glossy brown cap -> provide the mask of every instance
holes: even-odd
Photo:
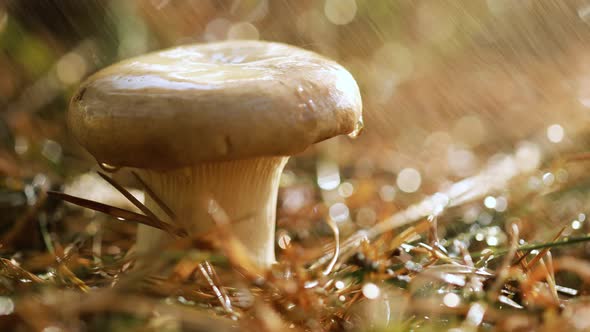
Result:
[[[337,135],[351,133],[361,120],[362,104],[358,86],[348,71],[338,64],[315,53],[285,44],[255,41],[228,41],[219,43],[186,45],[129,59],[101,70],[86,80],[72,98],[68,118],[70,129],[79,142],[99,161],[112,165],[163,169],[189,166],[205,161],[231,160],[267,156],[289,155],[302,151],[310,145]]]

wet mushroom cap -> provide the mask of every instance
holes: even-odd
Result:
[[[228,41],[219,43],[187,45],[129,59],[101,70],[86,80],[72,98],[68,119],[70,128],[76,138],[98,161],[118,166],[165,169],[189,166],[202,162],[242,159],[264,156],[284,156],[303,151],[310,145],[337,135],[351,133],[361,120],[362,103],[358,87],[350,73],[340,65],[313,52],[280,43],[253,41]]]

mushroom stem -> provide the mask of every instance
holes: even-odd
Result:
[[[261,157],[252,159],[202,163],[192,167],[163,171],[137,169],[138,173],[154,192],[176,215],[176,222],[191,234],[196,234],[211,229],[215,224],[206,207],[206,199],[214,199],[230,218],[233,232],[249,251],[253,261],[266,268],[275,262],[274,241],[277,196],[280,176],[288,157]],[[158,229],[140,225],[137,237],[137,249],[140,254],[146,252],[163,243],[169,237]],[[146,206],[163,220],[172,222],[152,199],[146,197]]]

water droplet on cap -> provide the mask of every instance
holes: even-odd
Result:
[[[355,125],[354,130],[349,134],[347,135],[351,138],[355,138],[359,136],[362,132],[364,128],[364,123],[362,118],[361,116]]]

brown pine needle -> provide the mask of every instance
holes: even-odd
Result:
[[[150,226],[180,237],[186,237],[187,233],[185,230],[176,226],[156,220],[151,219],[147,216],[127,210],[101,203],[53,191],[48,191],[48,195],[55,197],[76,205],[93,210],[104,213],[121,220],[138,223]]]
[[[540,253],[537,255],[526,265],[525,270],[530,270],[538,261],[544,257],[551,248],[547,246],[547,248],[542,249]],[[561,228],[561,229],[553,239],[552,242],[554,242],[560,237],[564,230],[565,230],[566,226],[565,226]],[[524,257],[528,256],[526,254],[522,256]]]
[[[126,189],[122,186],[117,183],[110,177],[103,173],[99,171],[98,174],[100,176],[123,195],[134,205],[147,216],[160,222],[163,222],[159,218],[142,203]]]
[[[389,245],[388,251],[392,251],[398,248],[405,242],[410,238],[416,234],[417,234],[415,226],[411,226],[404,230],[393,239]]]
[[[582,153],[578,153],[570,155],[565,158],[566,162],[586,161],[589,160],[590,160],[590,152],[584,152]]]
[[[136,179],[142,186],[150,198],[154,200],[158,205],[172,220],[176,220],[176,215],[153,191],[141,178],[135,171],[131,171],[132,174]]]
[[[10,260],[4,258],[0,258],[0,275],[9,279],[17,281],[21,283],[31,283],[29,282],[38,283],[42,283],[43,280],[31,273],[16,265]]]
[[[87,293],[90,289],[87,285],[72,272],[65,264],[61,263],[58,266],[58,271],[59,273],[65,280],[70,282],[77,288],[81,291]]]

